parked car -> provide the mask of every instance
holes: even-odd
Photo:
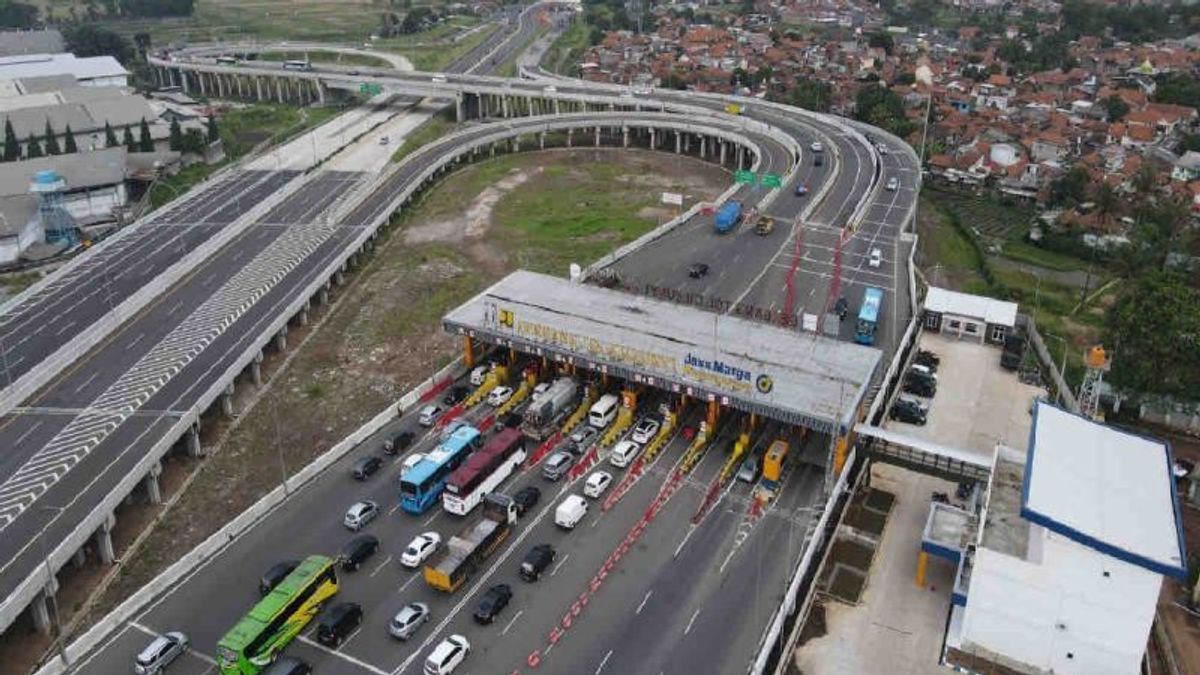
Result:
[[[469,376],[469,384],[476,387],[481,386],[491,368],[491,363],[485,363],[475,367],[471,372]]]
[[[688,274],[690,278],[694,278],[696,279],[701,278],[707,275],[709,271],[709,266],[704,263],[692,263],[688,269]]]
[[[260,577],[259,586],[260,595],[265,596],[271,592],[278,585],[299,565],[299,561],[295,560],[285,560],[274,565],[270,568]]]
[[[442,412],[441,406],[437,404],[431,404],[424,407],[419,414],[418,421],[421,426],[428,427],[432,426]]]
[[[575,458],[573,454],[565,451],[560,450],[553,453],[545,460],[542,473],[544,478],[551,481],[556,481],[566,474],[570,467],[574,462]]]
[[[264,670],[260,671],[260,675],[310,675],[312,672],[312,667],[306,662],[298,658],[288,657],[280,657]]]
[[[404,473],[410,470],[423,460],[427,456],[423,453],[415,452],[405,457],[401,464],[400,476],[403,477]]]
[[[500,407],[511,399],[514,392],[513,388],[508,386],[497,386],[488,394],[487,403],[493,407]]]
[[[350,571],[357,570],[364,562],[378,551],[380,544],[378,539],[371,535],[360,535],[350,540],[342,549],[339,556],[339,560],[343,569]]]
[[[353,531],[357,531],[364,527],[379,514],[379,508],[376,502],[369,500],[364,500],[355,503],[348,510],[344,519],[344,525]]]
[[[940,364],[940,357],[934,352],[924,349],[919,349],[913,361],[936,369]]]
[[[352,474],[353,478],[360,481],[364,481],[379,470],[382,466],[382,459],[374,455],[370,455],[361,458],[354,463],[352,470]]]
[[[401,564],[410,568],[416,568],[436,551],[441,542],[441,536],[436,532],[430,531],[421,534],[414,538],[402,553],[400,560]]]
[[[395,455],[407,449],[411,444],[414,438],[413,432],[405,430],[385,439],[382,449],[387,455]]]
[[[597,498],[609,487],[614,477],[609,473],[605,471],[597,471],[587,478],[583,491],[586,497]]]
[[[901,397],[892,404],[890,412],[890,417],[895,420],[906,423],[920,425],[926,424],[927,418],[927,408],[915,400]]]
[[[660,421],[654,418],[646,417],[640,420],[634,428],[630,439],[635,442],[643,445],[649,442],[658,433],[660,426]]]
[[[442,401],[445,405],[450,406],[456,405],[464,400],[469,396],[470,392],[469,387],[462,385],[456,385],[449,388],[443,397]]]
[[[509,603],[512,598],[511,588],[506,584],[497,584],[488,589],[481,598],[473,616],[476,622],[483,624],[490,624]]]
[[[536,505],[540,499],[540,490],[534,486],[527,486],[514,494],[513,498],[517,511],[518,516],[524,516],[525,513]]]
[[[389,624],[389,633],[394,637],[401,640],[406,640],[414,635],[419,628],[430,619],[431,613],[427,603],[415,602],[404,606],[393,618]]]
[[[882,252],[880,248],[874,248],[870,251],[868,263],[871,268],[879,268],[882,263]]]
[[[572,433],[568,440],[573,444],[575,454],[582,454],[587,448],[591,446],[599,434],[600,430],[588,424],[583,424],[576,431]]]
[[[156,675],[163,672],[171,663],[188,649],[188,639],[186,635],[180,632],[169,632],[155,637],[136,657],[134,670],[137,675]]]
[[[349,602],[333,605],[320,618],[317,630],[317,638],[320,643],[334,648],[340,645],[344,639],[353,633],[362,622],[363,612],[361,605]]]
[[[930,398],[936,395],[936,384],[928,380],[914,376],[910,373],[905,378],[903,384],[903,392]]]
[[[909,372],[931,380],[936,384],[937,380],[937,377],[935,369],[929,367],[921,364],[914,364],[910,366]]]
[[[424,670],[424,675],[450,675],[466,658],[470,652],[470,644],[463,635],[454,634],[442,640],[434,649],[425,661]]]
[[[519,571],[520,577],[526,581],[531,582],[537,581],[542,573],[556,558],[556,551],[550,544],[537,544],[529,551],[521,564]]]

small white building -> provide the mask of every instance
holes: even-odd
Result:
[[[1187,574],[1181,521],[1177,506],[1170,449],[1165,443],[1107,427],[1040,401],[1035,408],[1028,451],[998,447],[982,513],[978,538],[959,574],[960,600],[956,598],[947,637],[947,661],[966,671],[991,672],[995,665],[1023,673],[1070,675],[1139,674],[1164,575],[1183,579]]]
[[[1012,302],[935,287],[930,287],[923,305],[923,319],[925,329],[951,336],[999,344],[1003,344],[1005,337],[1015,330],[1018,305]]]

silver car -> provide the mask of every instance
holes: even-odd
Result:
[[[431,618],[430,609],[425,603],[415,602],[407,605],[396,614],[389,625],[389,633],[394,637],[401,640],[407,640],[425,623]]]
[[[186,635],[180,632],[168,632],[153,639],[136,657],[134,671],[138,675],[156,675],[163,672],[174,660],[187,650],[188,642]]]

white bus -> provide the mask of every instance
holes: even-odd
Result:
[[[606,427],[615,418],[620,398],[614,394],[608,394],[601,397],[591,408],[589,412],[589,424],[595,428],[602,429]]]
[[[308,71],[312,70],[312,66],[310,62],[305,60],[288,60],[283,63],[283,69]]]
[[[495,436],[481,449],[471,455],[450,477],[442,494],[443,506],[446,511],[458,515],[466,515],[482,501],[485,495],[495,491],[526,459],[525,441],[522,432],[518,429],[506,428]]]
[[[217,64],[228,65],[237,65],[239,62],[239,58],[232,56],[219,56],[216,60]]]

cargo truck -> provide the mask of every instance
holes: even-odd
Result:
[[[740,222],[742,218],[742,203],[733,200],[727,202],[721,207],[716,216],[715,223],[716,233],[727,233],[736,227]]]
[[[1000,362],[1002,367],[1009,370],[1017,370],[1023,361],[1025,341],[1020,335],[1011,334],[1006,336]]]
[[[456,591],[500,545],[508,536],[517,518],[516,504],[511,497],[497,493],[490,493],[483,499],[483,511],[479,519],[462,530],[458,535],[451,537],[447,544],[426,563],[423,574],[428,585],[435,589],[449,593]]]
[[[563,418],[572,411],[577,403],[580,392],[579,384],[571,377],[558,378],[546,391],[535,395],[526,410],[521,428],[528,436],[539,441],[548,438],[558,427]]]

